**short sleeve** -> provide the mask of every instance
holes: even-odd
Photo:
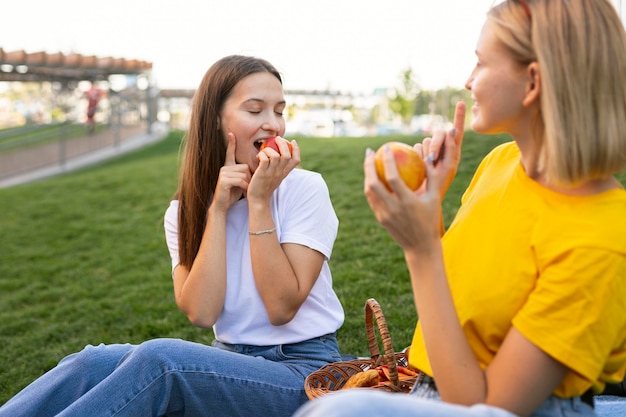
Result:
[[[179,263],[178,233],[178,210],[179,204],[177,200],[172,200],[165,213],[164,220],[164,224],[166,243],[171,257],[172,275],[175,268]]]
[[[287,198],[286,204],[280,204],[278,215],[281,228],[280,233],[280,243],[297,243],[311,248],[320,252],[329,260],[337,234],[339,221],[333,208],[328,189],[321,175],[314,172],[300,171],[301,177],[297,185],[293,184],[288,185],[292,191],[296,188],[297,192],[290,192],[288,196],[279,194],[278,198]]]
[[[579,247],[551,255],[551,261],[543,266],[535,288],[526,303],[513,321],[514,326],[535,345],[574,371],[566,376],[566,380],[570,379],[569,384],[583,390],[596,380],[608,380],[600,375],[604,372],[623,373],[623,362],[626,334],[626,302],[624,296],[626,292],[626,257],[620,253],[598,248]]]

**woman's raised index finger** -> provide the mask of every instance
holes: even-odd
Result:
[[[454,139],[458,146],[463,138],[465,118],[466,112],[466,105],[464,101],[459,101],[456,106],[453,125],[454,129]]]
[[[233,133],[228,133],[228,142],[226,152],[225,161],[224,165],[227,166],[236,164],[235,156],[236,144],[236,139]]]

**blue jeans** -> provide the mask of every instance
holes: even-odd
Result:
[[[155,339],[139,344],[87,346],[84,350],[66,357],[54,368],[33,382],[0,408],[0,417],[70,416],[81,417],[120,416],[136,417],[147,416],[291,416],[296,409],[307,400],[304,388],[304,378],[326,363],[341,360],[335,334],[295,344],[262,347],[243,345],[226,345],[216,342],[211,346],[175,339]]]
[[[293,417],[374,417],[383,416],[406,417],[515,417],[515,415],[503,409],[480,404],[469,407],[451,404],[442,402],[434,384],[428,380],[415,386],[409,395],[383,392],[373,389],[352,389],[331,394],[311,401],[299,409]],[[579,397],[571,399],[562,399],[552,396],[533,413],[531,417],[592,417],[596,415],[591,407],[583,402]]]

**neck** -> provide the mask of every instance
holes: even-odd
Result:
[[[566,195],[579,196],[586,196],[599,194],[614,189],[622,188],[620,184],[613,176],[606,178],[589,180],[575,186],[568,187],[564,186],[559,186],[552,184],[548,184],[538,181],[543,185],[552,190]]]
[[[538,163],[539,157],[537,149],[529,143],[520,143],[520,141],[516,141],[521,152],[521,163],[527,176],[543,186],[554,191],[564,195],[581,196],[598,194],[609,190],[622,188],[621,184],[612,176],[605,178],[587,180],[575,185],[569,186],[556,184],[546,179],[545,173],[539,169]]]

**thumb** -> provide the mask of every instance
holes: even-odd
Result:
[[[225,161],[224,165],[227,166],[236,164],[235,156],[236,146],[236,139],[234,135],[234,134],[229,132],[228,135],[228,142],[226,152]]]

